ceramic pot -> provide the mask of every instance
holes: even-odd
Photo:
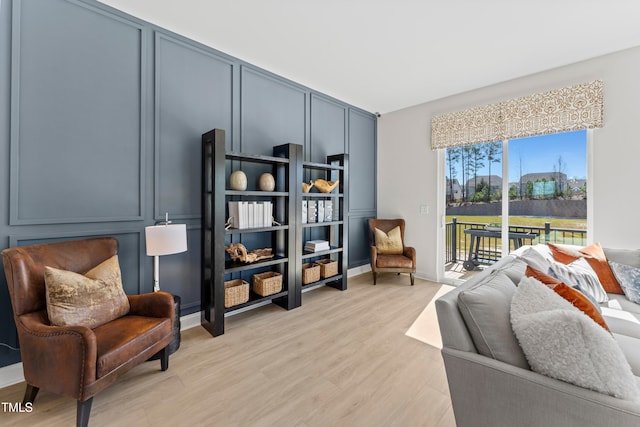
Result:
[[[242,191],[246,190],[247,186],[247,178],[245,173],[240,170],[236,170],[230,175],[229,184],[231,190]]]
[[[268,173],[263,173],[259,178],[259,187],[261,191],[274,191],[275,187],[275,180],[272,174]]]

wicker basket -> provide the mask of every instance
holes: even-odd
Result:
[[[328,259],[323,259],[316,262],[320,267],[320,274],[323,279],[333,276],[338,274],[338,263],[336,260]]]
[[[302,281],[304,285],[312,283],[320,280],[320,265],[313,263],[307,263],[302,265]]]
[[[253,291],[257,294],[262,296],[266,296],[278,293],[282,290],[282,274],[277,272],[267,271],[267,272],[255,274],[253,276]]]
[[[227,308],[237,305],[242,304],[247,302],[249,298],[249,283],[241,279],[233,279],[235,280],[226,281],[224,282],[225,292],[225,302],[224,306]]]

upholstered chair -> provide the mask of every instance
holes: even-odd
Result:
[[[93,327],[85,326],[87,319],[75,318],[73,313],[62,326],[57,326],[49,319],[54,309],[48,304],[52,299],[49,275],[45,290],[45,275],[54,272],[64,277],[75,276],[79,283],[99,266],[108,265],[117,259],[118,241],[114,238],[106,237],[14,247],[2,251],[3,263],[13,309],[20,347],[24,377],[27,384],[23,403],[33,402],[40,389],[77,399],[77,426],[87,426],[93,397],[131,369],[160,351],[161,371],[168,369],[168,352],[166,348],[173,338],[174,305],[172,296],[164,292],[127,296],[121,291],[126,314],[121,315],[116,311],[115,318]],[[114,315],[101,308],[101,312],[92,314],[90,321],[100,319],[99,324]],[[110,298],[95,298],[89,306],[93,307],[93,302],[110,303]],[[96,280],[95,287],[100,291],[106,281]],[[119,265],[112,276],[120,281]],[[79,314],[87,307],[78,307]],[[69,286],[70,281],[61,286]]]
[[[413,287],[414,283],[414,274],[416,270],[416,255],[414,247],[405,246],[404,241],[405,222],[404,219],[370,219],[369,223],[371,250],[371,266],[373,277],[373,284],[376,285],[377,275],[380,272],[408,273],[410,277],[410,282]]]

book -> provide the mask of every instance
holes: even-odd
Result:
[[[309,200],[307,206],[307,222],[310,223],[315,223],[317,220],[317,204],[315,200]]]
[[[307,223],[308,217],[307,209],[308,205],[308,204],[307,200],[302,200],[302,206],[301,210],[302,222],[303,224]]]
[[[325,202],[324,200],[321,200],[317,201],[317,222],[320,223],[324,221],[325,213]]]
[[[333,201],[331,200],[326,200],[324,203],[324,222],[329,222],[333,221]]]
[[[310,240],[306,242],[305,241],[304,249],[305,251],[310,252],[316,252],[330,249],[330,246],[328,241],[324,240]]]

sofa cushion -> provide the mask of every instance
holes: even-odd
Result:
[[[530,368],[511,328],[509,314],[511,299],[516,289],[515,285],[507,275],[499,271],[492,271],[490,274],[470,288],[460,292],[458,296],[458,307],[466,324],[476,348],[480,354],[523,368],[528,369]]]
[[[525,277],[521,281],[514,294],[511,306],[511,317],[514,331],[532,369],[536,372],[586,388],[627,400],[640,401],[640,392],[637,381],[626,358],[613,336],[594,322],[587,316],[536,279]]]
[[[635,267],[640,268],[640,249],[617,249],[603,248],[606,257],[609,261],[613,261],[622,264],[629,265]]]
[[[126,364],[131,358],[137,356],[146,349],[151,347],[172,334],[173,329],[171,319],[128,315],[114,320],[110,323],[94,329],[97,346],[97,358],[96,377],[100,378],[122,365]],[[148,357],[154,355],[149,353]]]
[[[122,286],[120,269],[117,256],[115,255],[89,271],[84,275],[70,271],[62,270],[46,266],[44,271],[47,311],[51,324],[57,326],[64,326],[73,325],[94,328],[124,315],[129,311],[129,302]]]

